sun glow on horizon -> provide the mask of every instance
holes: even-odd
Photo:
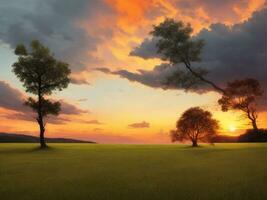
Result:
[[[231,132],[235,132],[237,129],[235,125],[230,125],[229,128],[230,133]]]

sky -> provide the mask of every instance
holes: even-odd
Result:
[[[62,113],[57,117],[51,117],[47,120],[46,137],[64,137],[90,140],[102,143],[170,143],[169,131],[175,128],[175,124],[180,115],[190,107],[199,106],[212,112],[215,118],[220,121],[220,134],[237,135],[249,127],[248,121],[243,118],[239,112],[232,112],[222,113],[216,102],[221,96],[210,89],[206,89],[204,93],[199,90],[185,91],[180,88],[164,88],[161,83],[171,71],[165,65],[156,52],[155,41],[149,34],[153,27],[168,17],[191,24],[194,30],[194,37],[204,39],[206,44],[201,55],[203,62],[195,64],[210,70],[208,77],[223,87],[230,80],[249,77],[258,79],[266,91],[267,87],[267,39],[267,9],[265,0],[129,0],[45,0],[0,0],[0,132],[19,133],[23,134],[38,135],[38,127],[34,119],[35,115],[30,109],[23,106],[23,101],[27,96],[22,85],[12,72],[12,64],[18,59],[14,54],[14,47],[19,43],[27,45],[34,39],[38,39],[53,52],[56,58],[69,63],[72,71],[71,82],[68,88],[63,91],[53,93],[52,98],[60,101],[62,105]],[[259,126],[263,128],[267,127],[264,119],[267,115],[266,108],[267,91],[259,103]]]

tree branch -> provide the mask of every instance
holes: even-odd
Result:
[[[215,84],[211,81],[198,74],[198,73],[193,70],[189,61],[184,60],[184,63],[186,67],[191,73],[202,81],[207,83],[213,87],[214,89],[220,93],[225,93],[225,90]]]

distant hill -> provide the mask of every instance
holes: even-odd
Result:
[[[246,142],[244,143],[257,142],[267,142],[267,130],[265,129],[259,129],[258,131],[250,130],[248,130],[244,133],[238,136],[231,136],[223,135],[219,135],[215,137],[213,142],[216,143],[239,143]]]
[[[20,134],[2,133],[0,133],[0,143],[38,143],[40,138],[33,136],[26,135]],[[96,142],[80,140],[65,138],[46,138],[46,142],[49,143],[94,143]]]
[[[238,142],[239,136],[234,136],[222,135],[218,135],[214,138],[213,142],[216,143],[234,143]]]
[[[260,129],[257,131],[251,130],[247,130],[245,133],[240,135],[238,139],[239,142],[267,142],[267,130],[265,129]]]

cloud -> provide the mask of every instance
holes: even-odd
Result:
[[[7,115],[4,117],[11,119],[17,119],[31,121],[35,120],[35,117],[33,113],[29,107],[23,105],[23,103],[26,98],[26,96],[21,92],[18,89],[14,88],[9,84],[3,81],[0,81],[0,92],[1,96],[0,101],[0,107],[9,110],[14,111],[17,113],[15,115],[11,114],[12,115]],[[63,100],[60,100],[61,106],[61,110],[60,114],[67,115],[78,115],[82,114],[89,113],[89,111],[81,109],[74,105]],[[51,117],[53,116],[49,117],[49,121],[53,123],[63,123],[68,121],[68,119],[60,117]]]
[[[99,68],[95,68],[95,70],[105,73],[110,74],[108,73],[112,73],[112,71],[110,69],[103,67]]]
[[[243,19],[249,15],[250,15],[253,10],[257,9],[263,5],[264,1],[260,0],[254,1],[256,0],[245,0],[241,1],[233,0],[223,0],[225,1],[217,0],[183,0],[175,1],[177,0],[172,0],[173,3],[175,7],[179,8],[180,11],[185,15],[187,15],[193,17],[199,17],[201,21],[202,20],[207,20],[212,19],[213,21],[230,22],[237,22],[241,19]],[[202,10],[203,14],[201,13]],[[206,15],[204,15],[205,12]]]
[[[97,50],[97,45],[101,43],[102,41],[100,34],[96,35],[90,34],[78,24],[79,21],[86,18],[93,20],[95,16],[102,12],[108,13],[112,10],[101,0],[97,1],[91,0],[86,1],[82,0],[73,1],[69,0],[49,0],[45,1],[39,0],[25,0],[19,1],[11,0],[1,4],[0,9],[0,22],[1,26],[0,35],[0,40],[14,48],[19,43],[29,44],[34,39],[38,39],[50,48],[55,55],[57,57],[71,64],[72,71],[75,72],[83,70],[90,64],[95,65],[101,62],[95,55],[95,51]]]
[[[267,9],[255,12],[247,21],[230,26],[218,23],[216,24],[212,24],[209,29],[204,29],[195,37],[205,39],[206,45],[203,50],[202,56],[203,60],[201,63],[193,63],[197,67],[202,67],[210,71],[208,77],[219,85],[224,85],[231,80],[249,77],[258,79],[265,88],[267,88],[267,80],[265,76],[267,72],[267,43],[265,39],[267,32],[266,19],[267,21]],[[126,70],[121,70],[121,72],[117,74],[132,81],[134,78],[134,80],[146,85],[157,88],[162,83],[160,80],[168,78],[169,73],[163,73],[167,70],[158,70],[156,66],[153,70],[147,71],[144,73],[132,73]],[[153,39],[147,39],[138,47],[131,52],[131,55],[138,56],[145,59],[154,58],[161,56],[157,54],[155,46],[157,40],[152,38]],[[154,72],[160,73],[160,75],[154,76],[148,83],[143,81],[146,79],[148,74],[158,74]],[[182,89],[179,86],[175,89]],[[199,89],[203,89],[200,86]]]
[[[121,0],[78,0],[74,1],[70,0],[23,0],[19,1],[13,0],[9,0],[1,4],[0,11],[0,22],[1,26],[0,35],[0,40],[13,48],[19,43],[29,44],[32,39],[38,39],[51,49],[56,57],[70,63],[73,73],[78,74],[82,71],[86,71],[103,64],[109,63],[113,66],[123,62],[131,62],[130,59],[123,60],[119,55],[128,51],[129,47],[147,33],[148,29],[153,23],[157,22],[165,16],[174,17],[188,21],[194,20],[198,24],[202,19],[207,20],[199,10],[207,13],[209,20],[213,19],[216,21],[226,21],[230,22],[242,19],[246,19],[243,15],[249,15],[252,11],[257,9],[262,5],[261,0],[256,1],[250,0],[239,1],[233,0],[220,1],[206,0],[149,0],[145,1],[139,0],[133,0],[129,1]],[[76,78],[71,80],[73,84],[88,84],[87,79],[80,79]],[[212,22],[210,20],[206,26]]]
[[[97,121],[99,120],[90,120],[88,121],[84,121],[84,123],[90,124],[101,125],[104,123]]]
[[[76,115],[88,113],[90,112],[87,110],[81,109],[74,105],[63,100],[58,101],[61,103],[61,114],[70,115]]]
[[[154,37],[151,38],[146,38],[140,45],[140,46],[135,47],[130,53],[129,55],[131,56],[135,56],[140,57],[144,59],[160,58],[160,56],[157,52],[156,43],[157,45],[158,39]]]
[[[142,122],[130,124],[129,123],[128,127],[136,129],[141,128],[149,128],[150,126],[151,125],[147,122],[144,121]]]
[[[0,80],[0,92],[1,96],[0,101],[0,107],[11,110],[19,111],[24,112],[29,112],[30,109],[23,105],[24,94],[17,89],[12,87],[11,85],[6,82]]]
[[[125,78],[133,82],[138,82],[147,86],[155,88],[160,88],[165,90],[170,89],[179,89],[201,93],[205,92],[207,89],[207,87],[200,87],[206,85],[200,81],[190,73],[184,70],[179,66],[174,66],[167,64],[163,64],[155,66],[153,70],[144,70],[140,69],[136,72],[131,72],[126,70],[122,70],[112,71],[106,68],[95,69],[108,74],[118,75],[122,78]],[[175,79],[171,78],[175,75]]]
[[[9,0],[2,4],[0,8],[0,22],[1,26],[0,35],[0,40],[8,44],[12,47],[21,42],[28,44],[32,39],[39,39],[51,48],[56,56],[67,61],[71,64],[73,71],[78,71],[83,69],[89,65],[96,65],[103,61],[95,53],[102,42],[106,42],[112,40],[115,32],[119,35],[129,30],[134,29],[133,33],[140,31],[140,26],[146,33],[148,25],[149,26],[160,18],[167,16],[173,12],[176,18],[192,19],[199,22],[203,17],[199,10],[207,13],[207,17],[217,22],[226,22],[238,21],[245,18],[243,15],[249,16],[253,10],[255,10],[262,6],[262,0],[245,0],[241,2],[234,0],[217,1],[211,0],[149,0],[145,1],[139,0],[133,0],[129,1],[121,0],[78,0],[74,1],[70,0],[23,0],[19,1],[13,0]]]
[[[17,112],[16,113],[8,114],[4,114],[0,115],[2,117],[6,119],[15,120],[20,120],[25,121],[36,122],[36,116],[31,112],[27,113]],[[61,116],[49,116],[44,120],[47,122],[51,124],[55,124],[57,125],[61,124],[65,124],[69,122],[70,122],[70,120]]]
[[[221,24],[214,24],[210,26],[210,30],[204,29],[198,35],[199,38],[203,38],[206,42],[202,57],[204,61],[200,64],[210,70],[210,74],[209,75],[211,79],[219,83],[224,83],[229,80],[240,78],[249,77],[258,79],[266,88],[267,86],[267,81],[265,75],[267,71],[267,43],[265,39],[267,32],[266,19],[267,21],[267,9],[255,12],[251,18],[243,23],[237,24],[231,27]]]
[[[250,16],[252,12],[260,8],[264,4],[264,0],[244,0],[240,1],[234,0],[223,0],[225,1],[217,0],[145,0],[147,1],[139,0],[133,0],[129,1],[121,0],[107,0],[107,2],[114,10],[117,17],[116,22],[120,28],[125,31],[130,32],[137,29],[141,27],[144,28],[149,24],[150,25],[156,21],[165,17],[172,17],[185,20],[191,23],[199,29],[204,27],[213,22],[236,23],[246,19]]]
[[[71,77],[71,82],[72,84],[83,85],[90,85],[90,83],[87,79],[74,77]]]

